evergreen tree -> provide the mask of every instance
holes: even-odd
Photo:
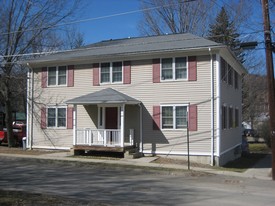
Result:
[[[241,50],[239,46],[240,42],[238,39],[239,35],[233,21],[231,21],[227,12],[225,8],[223,6],[220,12],[217,16],[214,24],[210,24],[209,29],[210,27],[208,36],[210,40],[229,46],[229,47],[235,54],[241,62],[244,62],[244,57]]]

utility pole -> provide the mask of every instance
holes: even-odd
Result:
[[[272,151],[272,179],[275,180],[275,100],[274,79],[273,59],[272,54],[272,46],[271,33],[270,26],[269,7],[268,0],[262,0],[262,5],[264,24],[264,37],[265,43],[266,63],[267,74],[268,92],[269,116],[270,118],[269,122],[270,126],[271,149]]]

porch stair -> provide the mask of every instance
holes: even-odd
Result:
[[[140,153],[138,148],[133,148],[126,150],[124,153],[124,158],[129,159],[136,159],[142,157],[143,155],[141,152]]]

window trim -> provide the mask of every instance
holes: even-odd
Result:
[[[187,115],[187,122],[188,122],[189,106],[189,104],[161,104],[160,107],[160,129],[164,131],[170,131],[168,130],[173,131],[171,130],[180,131],[188,129],[186,128],[188,127],[184,128],[176,128],[176,107],[186,107]],[[163,128],[163,123],[162,125],[163,120],[163,116],[162,113],[163,115],[162,108],[164,107],[172,107],[173,109],[173,128]]]
[[[115,61],[107,62],[108,61],[99,63],[99,83],[100,85],[111,84],[119,84],[123,83],[124,75],[124,62],[122,61]],[[113,82],[113,63],[121,63],[122,67],[122,72],[121,70],[122,76],[121,81],[119,81]],[[109,69],[109,81],[107,82],[102,82],[101,79],[101,65],[105,63],[109,63],[110,64]]]
[[[47,68],[47,87],[66,87],[68,84],[68,66],[66,65],[61,65],[57,66],[49,66]],[[62,84],[60,85],[59,86],[58,81],[59,67],[66,67],[66,84]],[[56,70],[55,79],[56,80],[55,85],[49,85],[49,68],[52,68],[55,67]]]
[[[179,81],[188,81],[188,75],[189,69],[188,60],[188,56],[177,56],[175,57],[170,57],[160,58],[160,82]],[[172,59],[172,79],[166,79],[166,80],[162,78],[162,60],[165,59]],[[176,78],[176,59],[178,58],[185,58],[186,60],[186,78]]]
[[[46,107],[46,125],[47,129],[66,129],[67,127],[67,106],[63,105],[56,106],[54,105],[50,106],[52,105],[50,105]],[[65,109],[65,126],[59,127],[57,126],[58,122],[58,109],[63,109],[61,108]],[[49,127],[48,124],[48,109],[52,109],[53,107],[55,110],[55,126]]]

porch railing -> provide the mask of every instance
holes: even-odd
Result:
[[[102,146],[121,146],[122,142],[121,136],[121,132],[118,128],[117,130],[111,129],[99,129],[95,130],[88,128],[80,128],[82,129],[77,129],[76,134],[74,145],[84,145],[91,146],[95,145]],[[132,128],[130,131],[129,142],[129,144],[132,145],[134,144],[133,137],[134,139],[134,131]]]

